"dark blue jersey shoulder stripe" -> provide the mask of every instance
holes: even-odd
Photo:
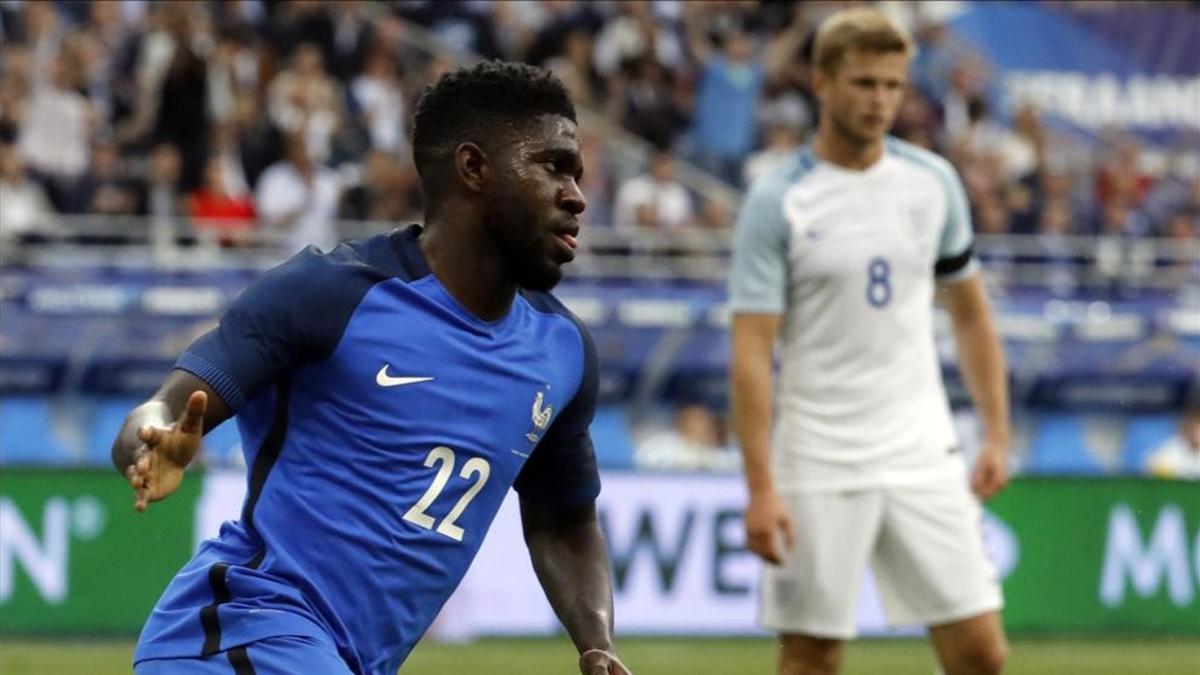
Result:
[[[342,244],[326,254],[310,247],[270,271],[240,294],[222,316],[220,325],[193,343],[175,365],[204,379],[235,413],[248,401],[299,367],[326,360],[336,349],[356,309],[371,287],[394,278],[409,282],[429,274],[416,241],[421,228],[413,227]]]

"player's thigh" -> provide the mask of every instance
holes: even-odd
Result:
[[[983,614],[953,622],[929,627],[930,638],[944,671],[949,675],[956,675],[960,673],[998,673],[1002,670],[1007,654],[1007,647],[999,612],[988,612]]]
[[[296,673],[311,673],[315,675],[351,675],[352,671],[340,657],[332,643],[304,636],[279,636],[264,639],[206,657],[149,659],[135,664],[134,675],[292,675]]]
[[[884,500],[881,530],[872,559],[872,566],[887,616],[894,625],[942,625],[1000,610],[1003,603],[996,569],[986,556],[982,532],[982,508],[964,483],[956,483],[888,489]]]
[[[877,490],[788,495],[784,498],[795,529],[795,545],[786,555],[784,564],[764,566],[761,591],[761,620],[764,627],[780,634],[805,635],[821,638],[848,639],[855,635],[855,611],[861,579],[880,525],[882,496]]]

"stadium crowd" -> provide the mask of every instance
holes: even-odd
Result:
[[[0,10],[0,234],[34,240],[56,226],[55,213],[180,218],[234,246],[258,228],[283,232],[294,243],[330,244],[335,219],[403,221],[420,217],[421,200],[406,138],[410,113],[423,87],[456,62],[471,56],[520,60],[548,67],[565,81],[579,105],[600,114],[612,127],[583,125],[589,224],[664,230],[730,227],[734,206],[703,195],[675,179],[676,163],[688,161],[740,189],[804,141],[817,116],[804,56],[812,28],[839,3],[765,3],[737,0],[642,2],[548,0],[525,2],[242,0],[238,2],[2,2]],[[959,168],[981,233],[994,234],[1161,236],[1194,242],[1200,220],[1200,183],[1194,159],[1181,151],[1149,153],[1133,137],[1112,133],[1088,153],[1049,131],[1033,108],[1023,107],[1008,120],[995,113],[987,64],[957,42],[927,5],[891,3],[919,39],[912,91],[894,133],[945,155]],[[655,148],[642,174],[619,170],[607,151],[610,128],[620,126]],[[422,28],[447,49],[432,55],[410,38]],[[1096,10],[1096,3],[1066,3],[1062,11]]]

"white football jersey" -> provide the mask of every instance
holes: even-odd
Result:
[[[780,491],[844,490],[921,482],[961,473],[963,467],[934,345],[933,310],[935,279],[961,279],[975,273],[969,212],[964,190],[952,166],[940,156],[889,137],[883,158],[864,171],[849,170],[817,159],[810,146],[753,184],[741,209],[735,235],[730,291],[731,310],[736,313],[777,313],[783,315],[781,369],[774,389],[776,405],[772,445],[773,472]]]

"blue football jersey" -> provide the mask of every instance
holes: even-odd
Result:
[[[430,272],[418,247],[419,225],[343,245],[324,255],[311,247],[265,275],[233,301],[217,328],[197,340],[175,364],[208,382],[236,415],[246,454],[248,491],[239,521],[225,523],[217,538],[206,541],[166,589],[143,629],[134,659],[209,655],[270,636],[295,635],[331,638],[354,672],[393,675],[464,575],[511,485],[527,500],[552,506],[589,504],[599,493],[599,478],[588,428],[594,413],[597,389],[596,354],[586,328],[550,294],[521,292],[504,318],[486,323],[465,310]]]

